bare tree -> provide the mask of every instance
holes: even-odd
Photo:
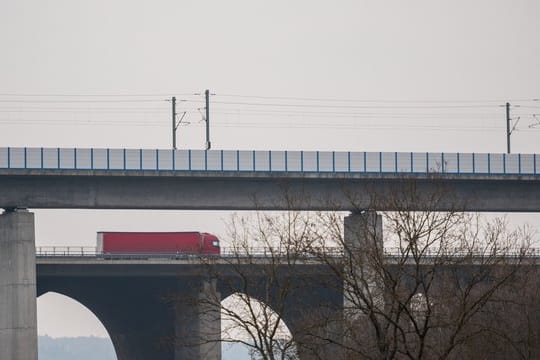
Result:
[[[504,218],[487,221],[476,215],[463,212],[458,209],[442,212],[437,210],[444,194],[417,194],[412,187],[410,192],[376,194],[371,208],[398,209],[377,214],[369,210],[350,215],[343,221],[339,213],[321,213],[318,223],[322,230],[318,242],[310,241],[311,253],[330,267],[343,282],[344,308],[342,336],[324,340],[330,343],[340,339],[339,346],[343,348],[345,358],[387,359],[458,358],[470,352],[472,347],[487,354],[492,348],[486,339],[498,339],[497,358],[517,357],[522,351],[516,346],[517,338],[499,323],[491,320],[497,317],[505,317],[505,310],[517,303],[519,296],[514,287],[519,274],[526,277],[524,263],[529,251],[531,232],[526,228],[510,230]],[[328,239],[343,249],[343,257],[329,256],[324,250],[328,245]],[[425,211],[411,211],[420,207]]]
[[[531,274],[537,274],[535,258],[530,256],[533,231],[526,227],[511,229],[504,218],[489,219],[463,211],[463,205],[448,209],[450,196],[446,193],[420,193],[412,182],[410,187],[383,194],[374,193],[370,207],[348,214],[340,211],[310,212],[291,211],[278,213],[259,212],[253,217],[233,217],[230,222],[229,242],[232,247],[220,257],[205,260],[209,276],[217,280],[220,295],[237,294],[234,302],[223,304],[220,296],[203,299],[213,308],[220,306],[223,314],[231,320],[224,333],[247,333],[247,338],[226,337],[221,341],[242,343],[251,348],[254,359],[382,359],[535,358],[539,357],[540,309],[536,301],[540,283]],[[283,323],[289,326],[292,336],[287,339],[280,329]],[[440,211],[442,201],[448,211]],[[378,212],[374,209],[394,210]]]
[[[321,265],[306,257],[306,245],[315,238],[312,233],[316,230],[308,217],[299,212],[290,211],[279,213],[271,213],[259,212],[252,216],[233,216],[229,223],[229,232],[227,241],[231,246],[223,250],[221,258],[206,259],[209,274],[218,279],[220,294],[225,295],[234,294],[234,301],[221,302],[222,317],[227,320],[224,324],[222,341],[241,343],[250,348],[253,359],[273,360],[278,359],[286,360],[298,359],[302,351],[298,346],[299,327],[303,322],[306,303],[314,299],[307,299],[306,289],[310,290],[314,284],[319,282],[315,268]],[[292,334],[287,334],[284,330],[284,325],[288,325]],[[215,298],[216,303],[221,299]]]

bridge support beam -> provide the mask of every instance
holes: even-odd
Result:
[[[221,311],[220,304],[221,298],[220,294],[217,290],[216,279],[202,279],[190,281],[189,283],[181,282],[179,288],[179,300],[176,305],[175,311],[176,315],[175,332],[175,360],[188,359],[221,360]]]
[[[14,210],[0,215],[0,350],[2,359],[17,360],[37,360],[37,321],[36,298],[36,275],[34,214],[24,210]]]

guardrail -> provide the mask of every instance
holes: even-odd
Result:
[[[421,174],[432,173],[459,174],[540,175],[540,157],[535,154],[448,153],[388,152],[331,152],[309,151],[275,151],[199,150],[102,149],[56,148],[9,148],[0,148],[0,169],[88,170],[189,171],[256,172],[377,173]]]
[[[98,252],[96,247],[74,246],[63,247],[53,246],[43,246],[41,247],[36,247],[36,256],[43,258],[60,258],[64,257],[79,258],[92,258],[137,259],[137,260],[150,258],[181,259],[196,257],[215,256],[196,253],[188,253],[184,252],[178,253],[117,253],[111,254]],[[446,257],[453,257],[457,258],[470,257],[478,258],[482,257],[497,256],[512,258],[524,257],[531,258],[536,258],[540,257],[540,248],[526,248],[522,249],[516,248],[494,251],[491,249],[483,249],[479,248],[471,249],[449,248],[444,250],[430,249],[424,251],[421,256],[425,258]],[[258,258],[285,257],[289,253],[284,249],[263,247],[237,248],[226,247],[221,249],[219,256],[225,258],[248,257]],[[314,258],[322,254],[332,257],[340,257],[344,255],[344,249],[339,247],[324,247],[326,248],[316,249],[299,254],[301,257]],[[384,255],[391,258],[401,258],[405,257],[404,249],[394,248],[384,248]],[[410,258],[412,254],[406,255]]]
[[[36,248],[36,256],[45,258],[48,257],[56,258],[61,257],[87,258],[112,258],[129,259],[154,258],[180,259],[192,257],[209,256],[216,256],[212,254],[205,254],[184,252],[174,253],[107,253],[99,252],[96,247],[78,246],[42,246]],[[237,257],[256,257],[258,258],[286,256],[288,252],[284,249],[263,247],[237,248],[225,247],[220,249],[220,257],[232,258]],[[342,256],[343,252],[341,248],[334,247],[324,248],[325,254],[332,256]],[[304,254],[300,256],[313,257],[313,255],[307,252]]]

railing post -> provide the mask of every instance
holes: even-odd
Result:
[[[348,162],[348,171],[350,174],[351,170],[351,153],[349,150],[347,154]]]
[[[426,173],[429,173],[429,152],[426,152]]]
[[[288,172],[288,153],[286,149],[284,153],[285,167],[285,172]]]
[[[270,173],[272,170],[272,153],[271,155],[272,151],[270,149],[268,152],[269,169]]]
[[[24,147],[24,167],[26,170],[27,166],[27,149],[28,148]]]
[[[533,172],[535,176],[537,173],[536,157],[536,153],[534,154],[533,155]]]
[[[221,159],[221,170],[223,173],[224,169],[224,151],[222,150],[220,151]]]
[[[204,150],[204,154],[205,166],[205,171],[208,171],[208,150]]]
[[[521,176],[521,153],[518,153],[518,172]]]
[[[413,168],[414,170],[414,165],[413,158],[414,160],[413,152],[410,152],[410,172],[412,173],[414,172]]]
[[[476,172],[475,156],[475,154],[473,151],[472,156],[472,173],[475,174]]]
[[[192,162],[191,149],[189,149],[188,152],[188,170],[191,171],[192,167]]]
[[[159,170],[159,150],[157,149],[155,149],[156,155],[156,170],[160,171]]]
[[[319,151],[317,151],[316,154],[316,169],[318,173],[320,171],[319,156]]]
[[[256,154],[254,149],[252,152],[253,167],[253,171],[256,171]]]
[[[41,169],[45,168],[44,167],[44,160],[43,147],[41,147],[40,150],[40,159]]]
[[[237,171],[240,171],[240,161],[239,150],[236,151],[237,165]]]
[[[94,168],[94,150],[92,147],[90,150],[90,167],[92,171]]]
[[[9,146],[7,149],[7,168],[9,169],[11,166],[11,156],[10,151],[11,153],[11,149]]]
[[[444,152],[441,152],[441,172],[444,173],[445,171],[445,161]]]
[[[300,158],[301,168],[301,172],[304,172],[304,152],[302,151],[300,151]]]
[[[458,151],[457,156],[457,171],[459,175],[460,173],[460,154]]]
[[[333,170],[331,171],[335,173],[335,151],[332,151],[332,168]]]
[[[110,170],[110,150],[108,147],[106,150],[106,156],[107,170]]]
[[[382,152],[379,152],[379,173],[382,173]]]
[[[368,172],[367,171],[367,154],[364,150],[363,155],[364,169],[364,173]]]
[[[503,153],[503,174],[506,174],[506,155],[507,154]]]
[[[124,147],[123,152],[123,168],[125,172],[126,169],[126,150]]]
[[[491,174],[491,168],[490,163],[491,157],[490,155],[492,154],[488,153],[487,155],[488,159],[488,174]]]
[[[176,170],[175,159],[176,152],[175,149],[171,149],[171,156],[172,162],[171,167],[174,172]]]
[[[394,168],[396,174],[398,171],[398,156],[396,151],[395,153],[394,159],[395,163],[395,167]]]
[[[76,148],[73,149],[74,159],[74,169],[77,169],[77,153]]]
[[[57,161],[58,169],[61,169],[61,163],[60,152],[60,148],[57,148]]]

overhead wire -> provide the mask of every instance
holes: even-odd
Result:
[[[34,103],[32,104],[39,103],[135,103],[162,102],[166,100],[152,100],[148,99],[126,100],[127,99],[121,100],[22,100],[18,99],[10,100],[6,100],[0,99],[0,103]]]
[[[501,116],[501,112],[461,112],[470,109],[498,109],[505,100],[382,100],[319,98],[225,94],[217,94],[216,97],[226,97],[244,99],[271,100],[269,101],[225,101],[213,100],[211,104],[219,104],[211,109],[214,114],[240,117],[257,115],[279,117],[330,118],[327,123],[285,123],[257,121],[248,122],[214,121],[213,126],[222,127],[297,128],[372,129],[409,128],[413,129],[452,130],[452,126],[407,124],[396,124],[377,126],[361,124],[347,124],[331,121],[332,118],[362,120],[404,119],[411,120],[426,120],[435,119],[473,121],[498,121],[497,116]],[[157,94],[48,94],[0,93],[0,113],[44,113],[101,114],[130,115],[127,120],[120,120],[117,116],[116,120],[68,119],[0,119],[1,124],[39,124],[90,125],[170,126],[166,123],[154,123],[134,118],[133,115],[165,114],[171,112],[164,107],[73,107],[64,107],[60,106],[48,107],[43,104],[160,103],[172,100],[162,98],[171,95],[163,93]],[[198,93],[178,93],[174,96],[185,97],[177,100],[179,104],[187,103],[191,106],[181,108],[183,112],[197,115],[202,107],[191,107],[204,103],[204,99],[188,98],[202,96]],[[540,106],[527,104],[540,101],[539,99],[512,99],[507,101],[527,103],[511,105],[517,109],[512,116],[536,118],[536,114],[518,110],[521,109],[540,109]],[[468,131],[499,130],[505,127],[484,126],[475,127],[469,126],[454,127],[455,131]],[[42,104],[41,106],[26,105],[21,108],[14,107],[18,104]],[[370,112],[358,112],[354,110],[373,110]],[[149,99],[149,97],[161,97],[161,99]],[[429,109],[441,109],[433,111],[425,112]],[[193,126],[201,126],[196,121]]]
[[[213,101],[213,103],[218,104],[243,105],[248,106],[258,106],[281,107],[295,107],[302,108],[306,107],[313,108],[326,108],[361,109],[377,108],[384,109],[416,109],[429,108],[433,109],[438,108],[442,109],[463,108],[492,108],[494,105],[421,105],[410,106],[400,105],[332,105],[310,104],[301,104],[279,103],[263,103],[241,102],[233,102]]]
[[[76,94],[72,93],[71,94],[67,93],[62,94],[58,93],[48,93],[50,94],[42,93],[41,94],[35,93],[0,93],[0,96],[19,97],[153,97],[176,96],[199,96],[195,93],[178,93],[173,92],[169,93],[145,94],[130,94],[126,93],[122,94],[115,93],[117,94],[94,94],[96,93],[84,94],[80,93]]]
[[[369,124],[358,124],[340,123],[326,124],[324,123],[312,124],[271,123],[263,124],[251,122],[224,122],[220,121],[213,124],[217,127],[227,128],[231,127],[238,128],[272,128],[276,129],[287,128],[294,128],[313,129],[317,128],[332,129],[366,129],[375,130],[394,129],[398,128],[403,129],[408,129],[440,131],[500,131],[504,129],[504,126],[467,126],[453,127],[434,125],[427,125],[409,124],[405,125],[385,124],[379,124],[375,125]],[[168,127],[168,124],[155,122],[143,121],[126,121],[84,120],[52,119],[45,121],[37,119],[20,119],[16,120],[8,119],[0,119],[0,123],[5,124],[30,125],[60,125],[64,126],[85,125],[101,125],[124,126],[128,123],[130,126],[145,127]],[[193,124],[203,128],[204,124]]]
[[[298,97],[274,96],[247,95],[235,94],[223,94],[217,93],[216,96],[259,99],[278,100],[305,101],[330,102],[346,102],[369,103],[505,103],[509,101],[512,102],[519,102],[540,101],[540,99],[534,98],[508,99],[496,99],[474,100],[435,100],[431,99],[421,100],[399,100],[377,99],[351,99],[329,98]]]

